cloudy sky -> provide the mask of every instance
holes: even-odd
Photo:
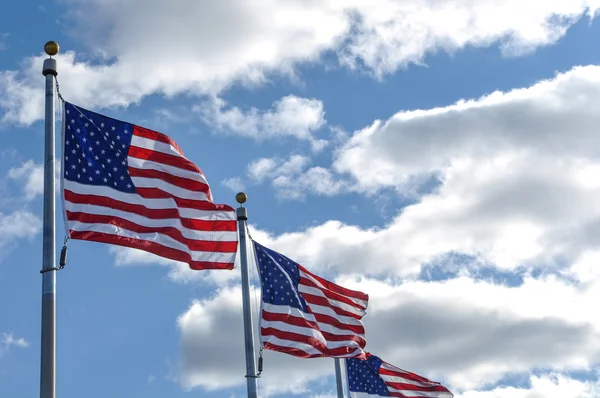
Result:
[[[216,202],[235,205],[234,193],[245,189],[252,235],[257,241],[300,262],[311,271],[371,295],[365,322],[369,350],[388,362],[446,384],[460,398],[588,398],[600,396],[600,267],[600,101],[599,0],[226,0],[59,0],[51,2],[24,0],[5,5],[0,16],[0,372],[0,396],[20,398],[39,395],[43,124],[43,44],[50,39],[60,42],[59,81],[63,98],[82,107],[169,134],[207,175]],[[60,397],[244,397],[245,389],[239,271],[189,271],[186,266],[140,252],[73,240],[66,269],[58,273],[57,389]],[[305,360],[267,351],[259,387],[262,397],[334,397],[333,360]],[[60,205],[57,218],[58,242],[64,238]],[[252,291],[255,316],[259,293]]]

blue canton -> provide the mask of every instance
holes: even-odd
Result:
[[[298,290],[298,286],[300,282],[300,276],[298,264],[281,254],[253,242],[255,247],[257,263],[260,275],[262,290],[262,298],[263,302],[275,305],[287,305],[298,309],[307,312],[307,306],[305,301]]]
[[[382,363],[381,359],[373,355],[371,355],[367,360],[363,360],[351,358],[346,359],[348,382],[349,391],[367,393],[371,395],[387,396],[391,396],[390,392],[387,387],[384,381],[379,374],[379,369]]]
[[[65,102],[64,124],[65,128],[63,156],[64,156],[64,179],[88,185],[105,186],[127,193],[135,193],[135,187],[129,175],[127,160],[133,129],[133,125],[92,112]]]

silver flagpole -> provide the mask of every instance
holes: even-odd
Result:
[[[246,230],[247,210],[243,205],[247,199],[247,195],[241,192],[236,195],[236,201],[241,205],[236,210],[238,225],[240,253],[241,282],[242,286],[243,316],[246,366],[247,392],[247,398],[258,398],[257,379],[259,376],[256,372],[256,361],[254,345],[254,338],[250,296],[249,272],[248,267]]]
[[[56,262],[55,177],[55,105],[54,100],[55,78],[57,74],[57,67],[56,60],[51,57],[59,52],[59,46],[55,41],[50,41],[45,44],[44,49],[49,58],[44,60],[42,73],[45,77],[45,141],[44,164],[44,193],[43,216],[43,245],[42,284],[41,352],[40,373],[40,398],[55,398],[56,394]]]
[[[334,358],[335,366],[336,381],[337,393],[337,398],[345,398],[344,389],[344,384],[343,382],[341,361],[343,361],[339,358]]]

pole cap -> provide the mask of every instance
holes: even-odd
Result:
[[[247,201],[247,197],[246,193],[242,192],[240,192],[236,194],[236,200],[239,204],[243,204]]]
[[[58,54],[60,48],[58,43],[55,41],[48,41],[44,46],[44,50],[47,55],[52,56]]]

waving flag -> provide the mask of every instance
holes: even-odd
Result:
[[[178,145],[164,134],[95,113],[65,102],[63,120],[62,186],[64,215],[70,238],[107,243],[144,250],[169,259],[185,262],[193,269],[233,269],[238,244],[235,210],[227,205],[213,204],[209,185],[200,169],[185,157]]]
[[[305,358],[324,357],[365,358],[363,349],[366,344],[364,327],[360,319],[364,316],[368,303],[368,296],[364,293],[347,289],[314,275],[298,264],[283,255],[254,242],[256,257],[259,270],[262,290],[260,333],[262,345],[267,349]]]
[[[369,353],[366,353],[367,359],[363,360],[357,359],[346,359],[348,383],[350,398],[365,398],[377,396],[404,397],[439,398],[452,398],[453,394],[446,388],[439,383],[431,381],[423,377],[407,371],[398,368],[383,361],[379,358]]]

